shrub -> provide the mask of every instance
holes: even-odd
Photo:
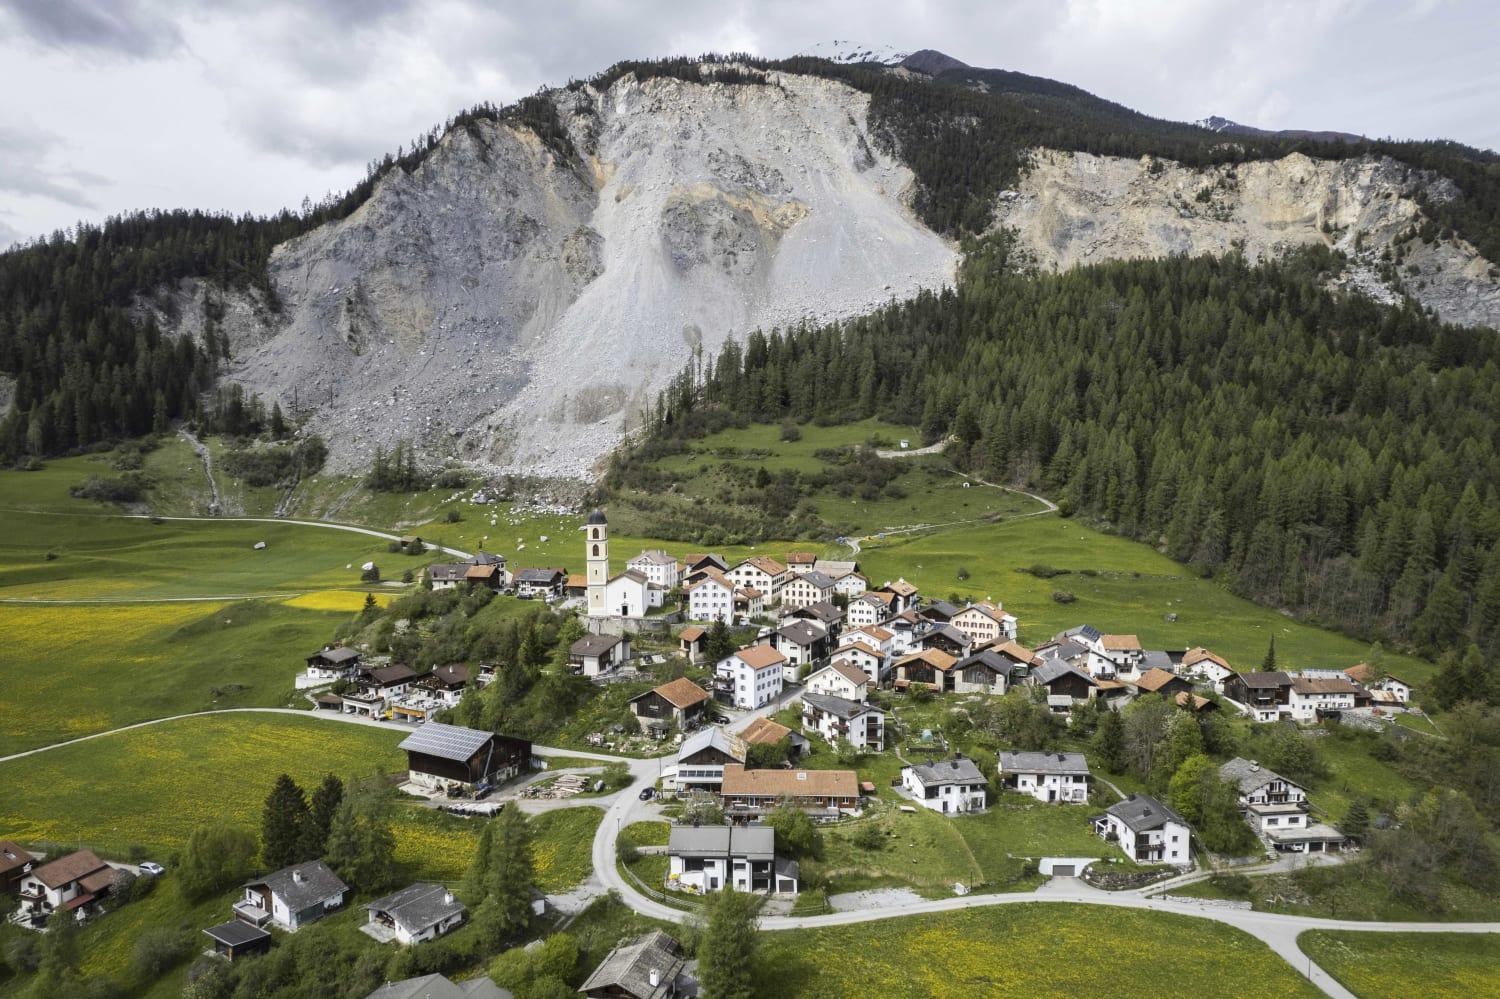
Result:
[[[853,845],[862,850],[873,851],[881,849],[886,844],[886,838],[877,824],[873,822],[865,822],[856,832],[852,838]]]
[[[450,508],[444,516],[444,523],[460,523],[463,519],[462,513],[457,508]]]
[[[154,979],[187,957],[193,949],[195,942],[191,934],[178,930],[163,928],[145,929],[138,935],[132,947],[131,968],[135,975],[144,979]]]
[[[1076,600],[1075,595],[1069,591],[1061,590],[1055,590],[1052,595],[1052,599],[1059,604],[1070,604]]]

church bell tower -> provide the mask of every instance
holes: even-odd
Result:
[[[585,528],[586,539],[587,591],[587,613],[591,616],[601,616],[606,614],[606,587],[609,577],[608,535],[607,520],[602,510],[596,509],[589,515]]]

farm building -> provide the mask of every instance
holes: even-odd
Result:
[[[517,775],[529,768],[532,754],[530,741],[482,731],[426,721],[397,747],[407,752],[409,777],[412,783],[436,789],[451,783],[470,785],[498,782]]]

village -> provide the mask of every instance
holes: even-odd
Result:
[[[1290,855],[1336,855],[1356,844],[1326,820],[1304,786],[1258,762],[1237,756],[1213,768],[1216,782],[1230,786],[1257,848],[1247,857],[1217,857],[1197,843],[1195,827],[1168,800],[1117,786],[1087,752],[1006,747],[984,756],[964,753],[941,728],[902,731],[896,715],[907,705],[942,706],[955,716],[1007,694],[1064,731],[1153,698],[1187,720],[1226,711],[1259,725],[1300,729],[1331,724],[1373,725],[1415,707],[1413,687],[1364,663],[1344,669],[1242,671],[1206,648],[1147,650],[1136,637],[1078,625],[1027,648],[1018,641],[1020,622],[998,602],[931,599],[902,578],[872,584],[854,560],[832,561],[799,551],[729,562],[712,552],[677,557],[647,549],[611,574],[607,518],[596,510],[583,526],[586,573],[580,578],[552,566],[509,569],[506,558],[489,552],[427,567],[423,585],[435,590],[482,588],[576,612],[588,631],[566,649],[569,669],[602,689],[620,680],[647,681],[669,656],[635,652],[631,636],[644,629],[670,634],[685,672],[628,699],[638,731],[592,733],[589,750],[644,746],[621,785],[575,769],[550,777],[547,756],[528,740],[449,723],[466,693],[493,683],[505,664],[445,665],[422,672],[353,646],[331,645],[309,655],[296,683],[316,711],[409,729],[402,791],[452,815],[488,819],[527,800],[633,795],[627,814],[671,822],[648,883],[628,865],[595,876],[669,905],[731,888],[764,896],[773,911],[791,912],[806,886],[797,847],[782,842],[788,814],[816,828],[859,822],[872,814],[926,810],[953,821],[1026,799],[1043,809],[1090,806],[1087,824],[1102,848],[1088,857],[1073,849],[1027,859],[1031,877],[1090,879],[1098,871],[1124,872],[1133,889],[1175,880],[1207,862],[1249,864]],[[290,932],[342,908],[356,890],[319,858],[310,857],[244,883],[226,922],[203,928],[211,952],[232,960],[269,950],[273,927]],[[0,876],[20,898],[14,921],[39,929],[58,910],[89,920],[133,881],[164,874],[160,864],[111,865],[87,849],[44,863],[14,843],[2,842]],[[656,931],[612,951],[580,991],[593,997],[693,994],[693,966],[671,935]],[[405,945],[436,939],[463,923],[468,908],[447,885],[420,881],[365,905],[367,936]],[[623,852],[618,821],[599,827],[605,857]],[[531,904],[541,916],[550,902],[538,892]],[[951,893],[965,896],[975,885],[956,881]],[[753,639],[727,645],[732,629]]]

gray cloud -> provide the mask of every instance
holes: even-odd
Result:
[[[25,234],[11,226],[0,218],[0,253],[26,238]]]
[[[175,23],[157,5],[139,0],[3,0],[0,4],[0,13],[24,35],[45,46],[65,50],[80,48],[102,50],[137,58],[160,56],[174,50],[181,42],[181,36]]]
[[[0,190],[24,196],[40,197],[78,209],[92,209],[97,206],[87,190],[104,182],[104,178],[89,172],[57,169],[48,165],[49,158],[59,145],[57,136],[37,129],[0,124]]]

